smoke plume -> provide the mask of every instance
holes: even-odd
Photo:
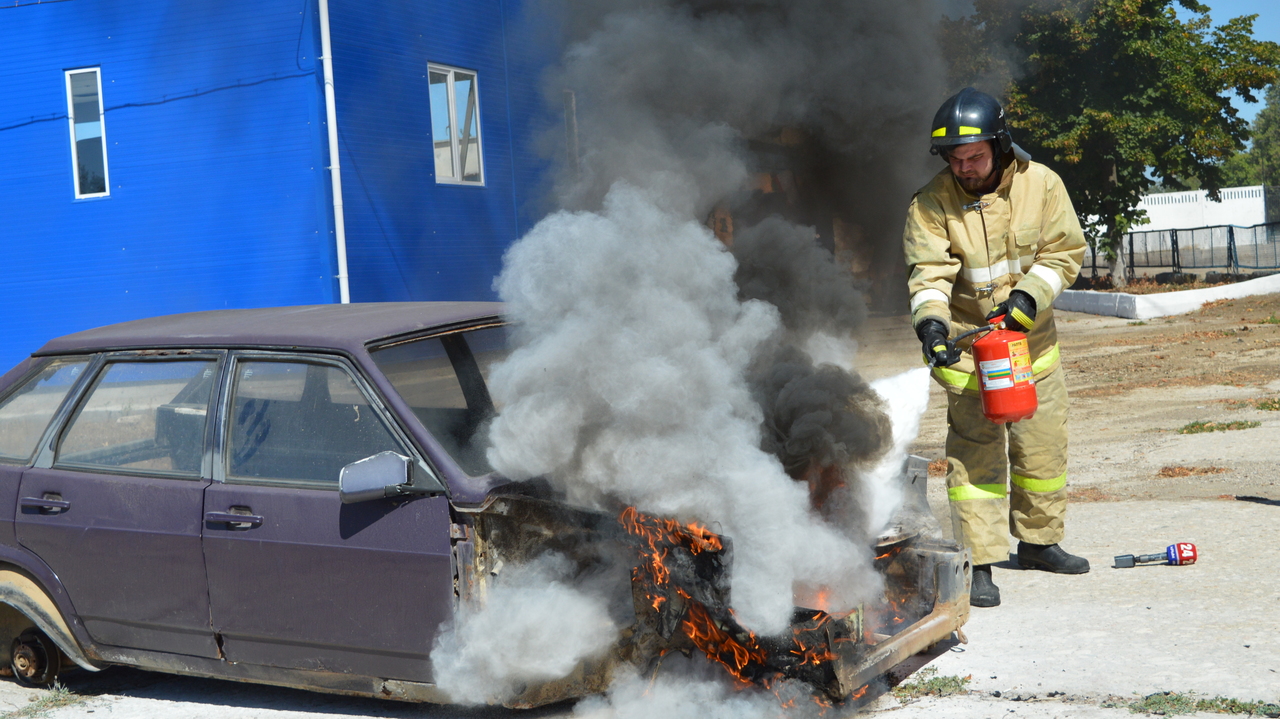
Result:
[[[926,152],[928,119],[945,93],[933,32],[935,0],[547,0],[538,10],[560,16],[569,42],[561,64],[548,79],[548,100],[559,107],[564,91],[572,92],[571,143],[562,126],[548,136],[569,148],[556,179],[554,211],[509,250],[495,286],[515,324],[513,354],[491,372],[490,390],[501,411],[490,426],[490,463],[513,480],[545,475],[575,503],[610,510],[631,504],[648,513],[706,524],[734,541],[731,600],[738,621],[759,634],[786,630],[796,598],[822,588],[832,611],[847,611],[883,592],[868,543],[897,506],[889,477],[915,433],[909,413],[921,411],[928,391],[878,392],[855,373],[855,337],[867,313],[865,291],[881,306],[906,305],[900,245],[902,215],[911,193],[935,171]],[[649,698],[646,713],[667,701],[674,716],[682,695],[719,708],[697,715],[751,716],[771,713],[746,697],[726,699],[722,687],[689,681]],[[582,705],[582,716],[625,716],[644,686],[622,679],[607,702]],[[468,642],[485,643],[484,622],[472,616],[442,640],[465,667]],[[831,476],[832,508],[823,509],[810,491]],[[513,666],[478,670],[500,684]]]
[[[733,604],[745,626],[770,635],[786,629],[793,609],[792,588],[797,583],[829,586],[840,605],[851,608],[877,591],[869,550],[811,515],[806,487],[790,480],[775,457],[761,449],[761,411],[745,378],[752,361],[783,330],[775,307],[763,302],[738,300],[733,259],[702,224],[689,219],[680,194],[663,196],[619,182],[609,194],[600,213],[554,213],[511,249],[497,286],[517,327],[515,352],[491,374],[492,395],[502,411],[492,424],[490,461],[497,470],[516,479],[542,474],[554,478],[576,502],[608,507],[613,500],[661,515],[705,523],[734,540]]]
[[[805,688],[797,686],[778,686],[775,692],[730,688],[718,677],[704,671],[694,662],[676,660],[672,663],[681,665],[666,675],[649,680],[628,672],[620,672],[605,696],[588,698],[574,708],[575,719],[651,719],[656,716],[665,719],[779,719],[779,703],[789,704],[792,708],[784,715],[792,719],[827,717],[828,708],[814,703]]]
[[[909,195],[942,167],[928,152],[928,122],[949,91],[935,33],[937,18],[954,3],[918,0],[546,0],[543,13],[558,7],[568,23],[570,44],[561,68],[547,82],[549,98],[558,106],[564,89],[575,93],[580,156],[568,158],[556,189],[562,207],[593,210],[617,179],[639,182],[656,174],[677,174],[692,180],[692,205],[699,220],[720,202],[733,210],[734,224],[754,224],[779,210],[818,236],[829,251],[854,251],[876,274],[902,269],[899,236]],[[905,282],[878,282],[877,303],[905,302]],[[744,185],[747,175],[760,181]]]
[[[436,684],[456,703],[477,704],[510,700],[527,684],[560,678],[570,673],[581,661],[604,654],[615,641],[618,629],[601,594],[581,591],[569,581],[570,570],[563,557],[549,556],[528,565],[512,567],[492,583],[483,608],[461,605],[453,623],[438,636],[431,654]]]

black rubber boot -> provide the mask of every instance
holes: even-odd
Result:
[[[1086,573],[1091,569],[1087,559],[1067,553],[1057,544],[1047,545],[1037,545],[1019,541],[1017,552],[1018,564],[1025,569],[1038,569],[1055,573],[1068,574],[1081,574]]]
[[[1001,602],[999,588],[993,583],[991,565],[974,565],[973,570],[973,578],[970,595],[970,605],[974,607],[992,607],[999,606]]]

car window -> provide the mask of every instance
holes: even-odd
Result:
[[[39,372],[29,378],[0,404],[0,460],[29,461],[40,439],[53,416],[87,365],[87,359],[53,360]]]
[[[508,354],[507,327],[495,326],[398,344],[373,351],[372,356],[376,364],[423,424],[444,447],[464,471],[473,476],[493,471],[485,456],[488,448],[488,422],[497,411],[487,389],[487,377],[492,366]]]
[[[209,402],[216,379],[216,360],[176,360],[172,361],[111,361],[99,372],[90,391],[64,432],[55,459],[55,466],[189,477],[200,477]]]
[[[230,427],[227,454],[227,476],[230,481],[272,480],[323,483],[336,487],[341,470],[345,465],[387,450],[409,454],[389,430],[347,370],[333,365],[283,361],[240,361],[237,367],[230,414]]]

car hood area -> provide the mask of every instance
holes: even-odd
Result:
[[[866,694],[868,685],[909,657],[935,645],[960,642],[969,611],[970,554],[953,542],[943,539],[924,502],[925,460],[911,456],[899,477],[909,497],[892,528],[876,540],[875,568],[885,582],[884,597],[849,613],[833,614],[816,607],[796,606],[789,633],[764,638],[742,627],[731,611],[728,579],[734,562],[732,540],[697,524],[683,524],[626,507],[614,515],[571,507],[547,494],[545,484],[514,483],[494,488],[482,506],[460,510],[454,538],[459,602],[483,605],[494,581],[510,566],[531,562],[548,552],[568,556],[580,572],[612,572],[614,590],[628,606],[629,622],[608,654],[588,660],[565,678],[529,686],[504,703],[512,707],[533,707],[605,690],[614,669],[623,663],[651,670],[669,653],[704,654],[740,684],[770,687],[785,679],[804,683],[819,704],[854,702]]]

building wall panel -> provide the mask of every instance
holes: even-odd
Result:
[[[544,205],[530,200],[544,188],[545,163],[533,150],[533,129],[541,126],[539,77],[554,48],[524,33],[523,8],[517,0],[446,0],[372,3],[334,0],[330,4],[343,171],[343,193],[353,301],[430,300],[493,300],[492,283],[506,248],[542,214]],[[429,62],[477,71],[485,177],[484,187],[437,184],[434,174],[427,68]]]
[[[0,9],[0,63],[7,69],[0,94],[0,208],[5,227],[0,242],[11,270],[9,289],[0,296],[7,331],[0,340],[0,364],[8,366],[51,336],[144,316],[205,309],[330,302],[336,295],[334,257],[327,195],[314,0],[232,0],[212,5],[159,0],[79,0]],[[108,198],[75,201],[63,71],[88,66],[101,67],[110,189]]]

